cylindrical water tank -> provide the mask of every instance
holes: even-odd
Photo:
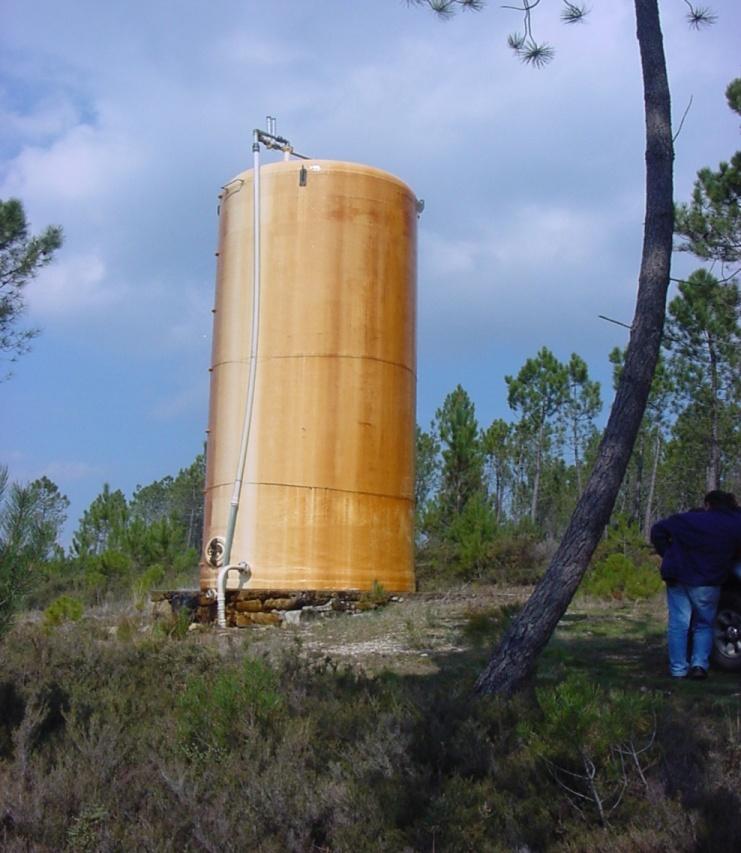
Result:
[[[376,580],[391,592],[414,589],[413,528],[416,341],[416,241],[417,201],[411,190],[393,175],[359,164],[311,160],[276,163],[261,167],[259,344],[252,426],[230,563],[246,562],[251,570],[249,588],[286,590],[369,589]],[[251,357],[253,238],[253,170],[242,173],[226,186],[222,197],[213,343],[205,502],[204,554],[201,566],[201,588],[215,588],[238,461]],[[239,576],[231,572],[228,587],[238,586]]]

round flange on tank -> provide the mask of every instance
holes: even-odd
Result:
[[[259,341],[252,426],[230,563],[247,562],[252,572],[247,586],[260,589],[368,589],[377,580],[390,592],[414,589],[413,524],[416,340],[416,197],[404,183],[384,171],[356,164],[311,160],[276,163],[261,168]],[[244,415],[251,355],[253,237],[253,173],[250,169],[226,185],[222,198],[214,327],[205,502],[204,554],[201,569],[201,588],[214,588],[222,554]],[[239,576],[230,572],[228,586],[238,586]]]

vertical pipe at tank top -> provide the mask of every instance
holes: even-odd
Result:
[[[249,376],[238,464],[232,494],[224,548],[223,566],[230,566],[232,546],[248,449],[254,402],[258,348],[260,300],[260,185],[259,132],[255,130],[253,136],[253,254],[251,343]]]

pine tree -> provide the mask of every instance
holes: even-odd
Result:
[[[64,521],[68,500],[48,478],[44,477],[28,485],[9,482],[6,468],[0,466],[0,636],[7,631],[22,600],[35,578],[37,568],[49,557],[56,545],[57,536]]]
[[[585,451],[595,431],[594,420],[602,409],[600,383],[590,379],[586,362],[573,352],[567,366],[567,390],[563,413],[563,417],[568,443],[572,446],[578,493],[582,492],[582,471]]]
[[[512,488],[513,466],[513,448],[512,439],[513,429],[504,419],[497,419],[482,433],[481,442],[493,500],[495,521],[500,524],[505,515],[505,494]]]
[[[729,162],[721,162],[716,172],[706,167],[700,170],[694,186],[691,203],[677,206],[675,228],[676,234],[685,239],[676,247],[681,251],[688,251],[702,259],[731,263],[741,260],[741,151],[736,151]],[[727,100],[730,108],[741,116],[741,77],[730,83],[726,91]]]
[[[555,428],[568,396],[568,370],[547,347],[542,347],[535,358],[526,360],[516,377],[506,376],[505,381],[508,387],[508,405],[515,411],[519,411],[521,419],[532,439],[533,476],[531,490],[530,519],[536,523],[541,478],[546,450],[553,437]]]
[[[442,525],[446,526],[462,513],[469,500],[483,491],[483,454],[479,437],[479,427],[476,418],[474,405],[466,391],[459,384],[446,398],[442,406],[436,413],[434,424],[441,450],[442,464],[438,501]]]
[[[38,332],[33,329],[19,329],[17,325],[25,308],[24,290],[28,284],[52,259],[55,252],[62,246],[62,230],[56,226],[50,226],[37,236],[31,236],[22,203],[16,199],[5,201],[0,200],[0,355],[7,353],[11,362],[29,349],[31,340]]]
[[[741,400],[741,298],[736,282],[721,283],[707,271],[702,269],[693,273],[688,280],[679,284],[679,292],[669,305],[664,345],[668,351],[668,364],[675,386],[683,401],[680,412],[690,407],[701,416],[704,423],[697,423],[698,430],[704,428],[706,451],[703,455],[707,474],[705,487],[707,491],[721,488],[721,460],[724,446],[734,442],[734,434],[738,437],[739,425],[735,427],[731,435],[722,435],[721,424],[726,421],[734,422],[723,413],[738,413]]]

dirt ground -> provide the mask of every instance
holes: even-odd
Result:
[[[419,593],[403,596],[375,610],[353,614],[341,613],[326,615],[294,625],[220,630],[213,628],[205,629],[202,640],[233,648],[245,645],[255,654],[271,654],[292,649],[308,657],[358,667],[371,676],[385,670],[401,675],[431,675],[448,666],[479,666],[492,650],[503,610],[523,603],[531,592],[531,587],[472,586],[441,593]],[[667,677],[665,642],[665,604],[662,596],[638,602],[603,601],[577,596],[540,659],[538,680],[545,682],[559,680],[572,671],[581,671],[607,686],[686,692],[689,698],[700,691],[724,699],[741,696],[741,679],[735,674],[713,671],[707,683],[677,682]]]

